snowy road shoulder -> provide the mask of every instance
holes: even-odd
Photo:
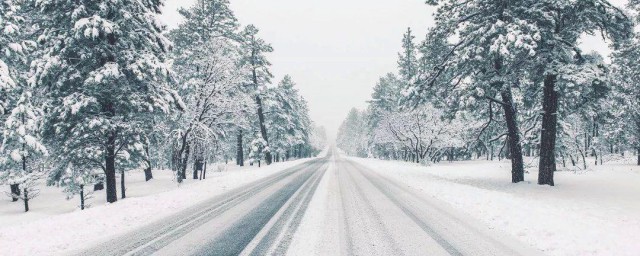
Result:
[[[261,168],[249,167],[244,170],[208,174],[207,179],[199,182],[181,186],[174,185],[175,189],[165,192],[142,197],[129,198],[110,205],[97,205],[84,211],[78,211],[47,217],[30,222],[26,222],[0,229],[0,248],[3,248],[2,254],[11,255],[41,255],[62,254],[88,247],[156,221],[237,187],[259,180],[293,166],[307,162],[312,159],[305,159],[275,164]]]
[[[355,158],[351,159],[385,176],[403,183],[432,197],[445,202],[480,220],[490,227],[505,232],[549,255],[633,255],[640,251],[640,245],[636,241],[640,234],[640,203],[637,199],[640,189],[640,168],[631,165],[613,166],[582,174],[564,172],[557,175],[558,187],[544,187],[536,185],[534,180],[537,173],[527,174],[526,180],[534,181],[517,184],[509,183],[509,163],[505,162],[500,163],[479,161],[464,162],[426,167],[407,163]]]

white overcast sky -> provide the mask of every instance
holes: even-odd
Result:
[[[242,25],[255,24],[261,31],[260,35],[274,47],[275,51],[269,57],[275,77],[272,83],[277,83],[286,74],[291,75],[301,93],[309,102],[312,120],[318,124],[326,127],[329,134],[332,138],[338,127],[352,107],[364,108],[379,77],[389,72],[395,72],[397,68],[397,54],[400,50],[402,36],[408,27],[412,28],[416,36],[416,44],[421,41],[428,28],[433,24],[432,9],[421,0],[325,0],[321,1],[299,0],[230,0],[232,8]],[[177,12],[178,7],[190,7],[195,0],[166,0],[163,15],[164,22],[172,28],[181,22],[181,17]],[[606,54],[606,45],[598,39],[592,38],[585,40],[583,48],[599,50]],[[617,6],[625,0],[612,0]]]

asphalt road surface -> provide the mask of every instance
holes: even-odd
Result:
[[[213,198],[160,221],[82,252],[83,255],[285,255],[294,238],[299,227],[322,179],[327,179],[326,185],[331,193],[327,210],[337,218],[325,229],[337,231],[332,236],[334,240],[321,245],[330,249],[319,253],[310,248],[308,254],[353,255],[533,255],[537,254],[513,238],[497,233],[449,207],[443,202],[426,196],[404,185],[330,152],[328,156],[312,160]],[[326,230],[317,230],[320,234]]]

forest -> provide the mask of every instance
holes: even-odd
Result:
[[[0,184],[10,187],[12,201],[23,201],[25,211],[29,211],[29,201],[37,196],[42,182],[63,188],[68,198],[79,196],[79,208],[84,209],[86,195],[97,190],[105,190],[107,202],[112,203],[126,196],[125,171],[144,169],[145,180],[152,180],[154,170],[172,170],[177,184],[186,179],[205,179],[208,163],[235,161],[239,165],[260,165],[313,156],[323,149],[326,136],[324,129],[311,122],[306,101],[300,94],[292,77],[287,76],[273,85],[268,56],[274,49],[259,36],[259,29],[252,25],[241,26],[226,0],[199,0],[191,7],[178,10],[185,21],[176,28],[169,31],[159,18],[163,1],[69,1],[47,0],[3,0],[0,4],[0,106],[2,137],[0,152]]]
[[[478,159],[511,161],[511,179],[514,184],[523,181],[525,171],[532,168],[538,171],[538,184],[554,186],[554,172],[564,170],[584,170],[592,166],[635,155],[640,166],[640,75],[637,61],[640,55],[638,29],[640,1],[631,0],[623,10],[604,0],[476,1],[430,0],[426,3],[435,6],[435,25],[429,29],[424,40],[419,43],[410,28],[403,34],[401,50],[398,55],[397,71],[382,76],[376,85],[365,110],[353,109],[341,125],[337,140],[338,146],[350,155],[428,164],[440,162]],[[584,52],[580,46],[581,38],[588,35],[601,37],[613,51],[612,56],[602,56],[596,52]]]

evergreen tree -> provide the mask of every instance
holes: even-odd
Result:
[[[310,126],[311,124],[308,115],[308,109],[302,97],[300,97],[298,91],[294,88],[295,84],[290,76],[286,75],[277,87],[269,88],[265,94],[265,107],[267,115],[267,126],[270,132],[270,147],[276,160],[280,160],[283,158],[287,158],[292,155],[292,152],[299,151],[304,147],[308,146]]]
[[[264,154],[266,158],[266,163],[270,164],[272,160],[272,156],[269,145],[267,128],[265,122],[264,108],[262,100],[262,96],[273,76],[269,70],[271,64],[264,55],[273,51],[273,49],[270,44],[266,43],[264,40],[257,37],[259,31],[254,25],[248,25],[242,33],[243,45],[243,53],[244,55],[243,64],[247,66],[250,70],[249,75],[252,89],[254,90],[258,119],[258,123],[260,130],[260,134],[263,141],[259,142],[266,144],[264,148]]]
[[[362,157],[366,157],[368,154],[366,125],[367,114],[358,110],[358,109],[353,108],[348,115],[339,128],[336,141],[337,142],[337,146],[349,155]]]
[[[454,113],[461,108],[477,109],[474,103],[490,106],[486,101],[492,101],[503,108],[508,135],[508,142],[512,164],[512,182],[516,183],[524,180],[524,173],[518,115],[513,96],[513,88],[522,84],[521,80],[528,63],[523,61],[530,58],[535,54],[534,49],[540,36],[535,27],[518,14],[529,7],[519,2],[500,0],[474,0],[462,5],[453,0],[432,0],[427,2],[438,6],[435,16],[436,26],[429,32],[427,40],[423,47],[427,48],[429,58],[423,59],[422,68],[426,73],[421,75],[417,82],[407,88],[405,95],[410,99],[418,98],[418,102],[437,97],[432,104],[443,105]],[[424,96],[430,94],[438,96]]]
[[[72,162],[79,168],[102,169],[105,175],[107,202],[117,202],[115,173],[124,166],[117,166],[117,161],[124,163],[136,163],[135,159],[143,155],[144,132],[140,123],[148,119],[148,115],[167,113],[180,101],[178,94],[167,86],[171,74],[165,56],[172,44],[162,34],[165,28],[158,18],[163,3],[157,0],[149,1],[71,1],[42,0],[34,2],[42,19],[40,23],[41,33],[38,40],[42,45],[40,57],[34,64],[32,81],[46,92],[48,113],[45,124],[45,136],[52,143],[59,143],[60,155],[75,158]],[[91,163],[88,167],[77,163]]]
[[[615,100],[612,104],[613,119],[614,123],[616,137],[636,151],[637,157],[637,164],[640,165],[640,74],[637,60],[640,58],[640,35],[635,31],[632,40],[626,41],[614,55],[615,77],[616,86],[613,91],[613,96]],[[632,9],[636,11],[640,10],[640,1],[636,0],[630,0],[628,6]],[[640,20],[640,16],[635,17],[636,23]],[[624,152],[624,148],[620,151]]]
[[[39,112],[31,103],[31,96],[33,89],[27,85],[26,81],[30,58],[29,56],[31,52],[35,47],[35,42],[31,40],[26,40],[29,34],[26,30],[28,23],[23,16],[25,11],[19,3],[10,0],[0,2],[0,115],[2,122],[0,122],[4,135],[8,135],[13,133],[10,129],[15,128],[22,119],[13,114],[21,115],[28,111],[33,114]],[[11,183],[7,177],[16,175],[18,174],[10,172],[12,168],[8,167],[5,169],[0,169],[0,184],[5,184],[9,183],[10,187],[11,195],[21,195],[20,184],[16,183],[14,178]],[[8,143],[13,143],[14,138],[9,138],[3,137],[3,140],[8,140]],[[32,132],[29,136],[34,136],[37,131],[25,131]],[[18,198],[14,196],[12,200],[17,202]],[[27,121],[36,121],[31,120],[27,117]],[[10,123],[4,123],[6,119]],[[15,107],[17,111],[12,111]],[[17,170],[13,168],[13,172]]]
[[[408,28],[406,33],[404,34],[402,42],[402,47],[403,51],[399,55],[398,65],[399,69],[399,73],[404,81],[410,84],[417,75],[418,69],[418,62],[416,48],[417,48],[414,42],[415,37],[412,33],[411,28]]]
[[[31,104],[31,93],[25,90],[5,122],[2,145],[0,148],[0,167],[5,173],[0,179],[11,185],[17,185],[19,193],[13,190],[10,197],[22,199],[24,203],[25,212],[29,211],[28,201],[37,196],[39,191],[36,187],[36,181],[40,179],[44,176],[44,171],[42,167],[37,165],[40,159],[48,154],[47,150],[40,142],[38,137],[40,129],[39,124],[41,115],[40,111]]]
[[[610,4],[607,0],[572,1],[568,0],[558,1],[553,0],[531,1],[525,1],[528,7],[522,14],[536,27],[540,34],[540,39],[537,46],[536,62],[537,76],[542,77],[543,89],[543,111],[538,184],[554,186],[553,174],[556,169],[556,142],[558,122],[559,100],[576,92],[575,86],[576,80],[591,80],[590,84],[600,84],[602,79],[590,74],[594,72],[584,72],[584,65],[590,65],[590,61],[584,57],[578,46],[578,39],[583,33],[591,34],[599,32],[614,42],[614,47],[631,36],[632,28],[632,22],[624,12]]]

